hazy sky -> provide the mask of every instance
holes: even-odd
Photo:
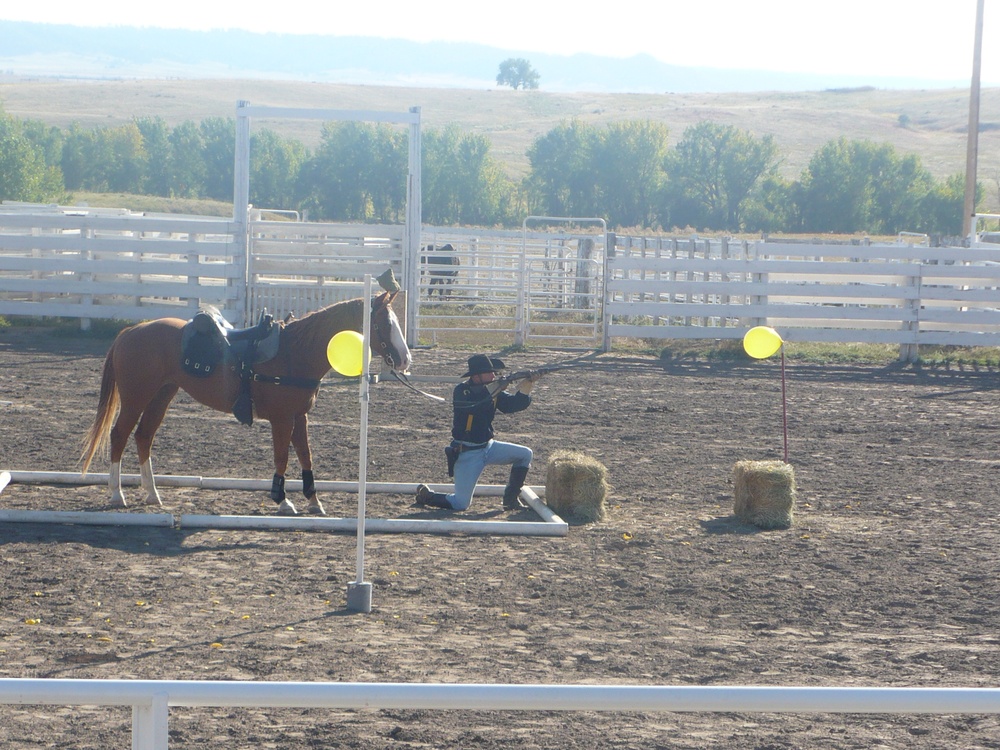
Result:
[[[570,54],[584,51],[623,58],[644,52],[670,64],[819,73],[864,74],[969,81],[972,75],[976,0],[616,0],[600,6],[600,12],[587,12],[583,3],[510,0],[489,3],[428,0],[328,0],[324,3],[287,5],[256,0],[172,0],[168,3],[109,0],[48,0],[44,2],[4,2],[0,19],[83,25],[141,26],[196,29],[242,29],[258,32],[375,36],[423,41],[467,41],[519,51]],[[1000,84],[1000,4],[987,0],[984,16],[982,84]]]

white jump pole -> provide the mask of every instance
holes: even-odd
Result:
[[[419,519],[365,519],[365,533],[398,533],[453,534],[504,536],[547,536],[551,537],[568,536],[568,524],[555,516],[552,521],[532,522],[511,522],[451,519],[443,520]],[[350,532],[357,528],[357,520],[352,518],[260,516],[193,515],[184,514],[179,517],[177,524],[180,529],[243,530],[284,530],[326,532]],[[137,516],[165,514],[121,514]],[[0,522],[7,520],[0,510]]]
[[[347,586],[346,605],[348,610],[366,613],[370,613],[372,605],[372,584],[364,582],[364,551],[365,533],[367,446],[369,391],[369,369],[371,326],[371,297],[372,279],[371,274],[364,274],[364,296],[362,362],[362,371],[359,388],[360,412],[359,468],[358,485],[357,542],[357,561],[356,580]]]
[[[41,511],[19,510],[0,510],[0,523],[35,523],[103,526],[125,526],[174,527],[175,521],[173,514],[159,512],[151,513],[134,513],[75,511]]]
[[[117,705],[133,707],[133,750],[167,750],[169,707],[279,707],[348,709],[574,711],[624,712],[724,712],[906,714],[1000,714],[1000,688],[923,688],[708,686],[556,685],[254,682],[236,681],[180,681],[6,678],[0,679],[0,704],[27,705]]]
[[[271,488],[272,480],[240,477],[207,477],[188,475],[156,474],[155,478],[156,486],[249,491],[266,491]],[[62,484],[76,486],[107,486],[109,474],[105,473],[90,473],[83,475],[77,472],[51,471],[31,471],[11,470],[0,472],[0,490],[2,490],[4,475],[10,475],[9,482],[13,484]],[[414,495],[419,482],[366,482],[366,492],[403,494]],[[359,481],[315,480],[316,491],[327,492],[358,493]],[[502,496],[506,485],[478,484],[475,490],[476,497]],[[120,479],[123,486],[140,486],[141,479],[139,474],[121,474]],[[302,480],[288,479],[285,485],[287,491],[302,491]],[[454,486],[450,484],[429,484],[431,490],[449,492]],[[529,487],[537,495],[545,494],[543,485]]]

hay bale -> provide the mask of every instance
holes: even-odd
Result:
[[[755,461],[745,460],[736,462],[733,471],[734,493],[734,514],[743,521],[764,529],[774,529],[789,528],[792,524],[796,490],[793,466],[782,461]]]
[[[607,470],[601,463],[586,455],[575,451],[556,451],[549,458],[546,475],[545,503],[556,513],[568,520],[572,519],[590,522],[602,520],[606,513],[605,501],[608,493]]]

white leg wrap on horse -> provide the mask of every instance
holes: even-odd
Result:
[[[155,485],[152,467],[151,466],[151,460],[147,459],[140,467],[140,478],[142,487],[146,494],[145,505],[162,506],[162,502]]]
[[[111,496],[110,501],[111,506],[122,508],[126,507],[126,503],[124,495],[122,491],[120,479],[121,466],[120,462],[111,464],[109,475],[108,485]]]

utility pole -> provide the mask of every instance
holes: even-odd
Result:
[[[977,0],[977,9],[972,79],[970,90],[970,104],[967,143],[967,157],[964,204],[963,236],[970,239],[974,228],[975,202],[977,179],[978,143],[980,95],[980,72],[981,64],[984,0]]]

